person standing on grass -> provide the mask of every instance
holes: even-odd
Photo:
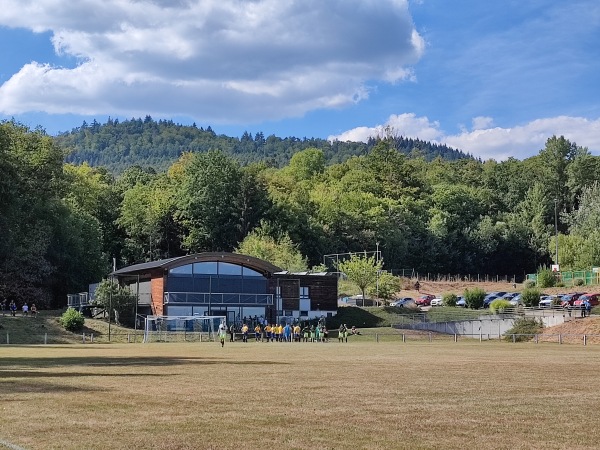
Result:
[[[257,324],[254,329],[255,333],[255,338],[256,342],[260,342],[262,333],[262,329],[260,323],[257,322]]]
[[[248,330],[249,328],[247,324],[245,322],[242,327],[242,338],[243,342],[247,343],[248,334]]]
[[[35,304],[36,303],[33,303],[30,309],[31,316],[33,317],[37,317],[37,308]]]
[[[16,304],[13,299],[10,304],[9,306],[11,313],[11,314],[14,318],[16,316],[16,312],[17,308]]]
[[[2,304],[2,316],[6,315],[5,314],[5,311],[7,306],[6,301],[6,299],[3,299]]]
[[[338,340],[338,341],[343,343],[344,341],[345,338],[347,343],[347,328],[345,324],[341,324],[339,329]]]
[[[29,311],[29,307],[27,303],[25,302],[22,307],[22,312],[23,316],[27,316]]]
[[[227,327],[224,321],[220,323],[218,330],[221,346],[224,347],[224,344],[227,332]]]

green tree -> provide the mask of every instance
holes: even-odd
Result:
[[[95,296],[96,304],[109,312],[111,318],[117,323],[124,326],[133,326],[135,318],[135,308],[136,296],[126,287],[121,286],[117,283],[113,281],[104,279],[100,282],[97,287]]]
[[[193,154],[185,167],[185,172],[180,188],[176,194],[176,202],[177,208],[176,217],[184,229],[183,247],[192,252],[203,251],[231,251],[243,237],[240,232],[239,225],[241,221],[238,201],[241,190],[241,184],[242,174],[238,163],[217,150],[208,152]]]
[[[268,261],[281,268],[292,272],[299,272],[307,270],[307,262],[289,236],[284,234],[274,237],[269,234],[269,228],[266,224],[254,230],[243,240],[234,252],[255,257]]]
[[[365,299],[365,293],[367,288],[373,285],[377,282],[378,273],[381,271],[383,264],[383,260],[376,260],[375,256],[371,256],[352,254],[350,259],[343,261],[338,264],[338,270],[341,272],[360,289],[363,299]]]

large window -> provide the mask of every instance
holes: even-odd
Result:
[[[179,292],[184,293],[231,294],[267,294],[267,279],[257,271],[241,265],[218,261],[212,262],[200,262],[177,267],[169,270],[165,291],[173,293]]]

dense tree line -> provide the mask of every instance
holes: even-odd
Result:
[[[133,165],[138,165],[164,171],[185,152],[206,152],[212,150],[218,150],[235,159],[243,165],[259,162],[264,162],[275,167],[281,167],[287,164],[295,153],[310,148],[322,149],[328,164],[342,162],[351,157],[366,154],[377,144],[377,139],[371,139],[368,143],[346,142],[330,142],[324,139],[266,136],[261,131],[253,134],[246,132],[239,138],[217,135],[210,127],[184,126],[169,120],[154,121],[149,115],[143,121],[141,118],[121,121],[109,119],[104,125],[94,121],[91,125],[84,122],[82,126],[56,136],[57,145],[68,150],[66,161],[79,165],[85,162],[94,167],[100,166],[105,167],[113,173],[118,174]],[[394,135],[393,130],[385,130],[397,150],[407,155],[420,156],[429,161],[439,156],[446,160],[452,160],[470,157],[460,151],[441,145]]]
[[[0,294],[20,300],[35,297],[36,303],[63,304],[66,293],[78,292],[107,274],[115,257],[118,266],[204,251],[249,251],[295,270],[320,264],[327,253],[372,251],[378,242],[386,269],[413,268],[420,272],[505,274],[521,276],[554,261],[555,218],[559,231],[560,263],[564,269],[580,269],[600,264],[600,201],[600,159],[562,137],[551,137],[537,156],[525,160],[479,161],[472,158],[427,160],[424,156],[408,156],[398,150],[396,137],[381,138],[362,154],[331,164],[324,150],[314,147],[295,152],[287,164],[277,167],[264,161],[243,165],[234,156],[219,150],[183,153],[165,172],[131,165],[116,177],[105,168],[64,162],[64,152],[49,135],[11,122],[0,124]]]

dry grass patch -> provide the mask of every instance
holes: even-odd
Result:
[[[359,342],[340,343],[227,343],[224,349],[213,343],[193,344],[95,345],[0,347],[0,393],[2,414],[11,424],[0,431],[0,439],[30,449],[200,449],[204,448],[225,449],[334,449],[348,447],[355,449],[425,448],[536,449],[596,448],[599,435],[595,426],[582,427],[598,410],[600,397],[594,384],[600,352],[597,347],[497,343]]]

